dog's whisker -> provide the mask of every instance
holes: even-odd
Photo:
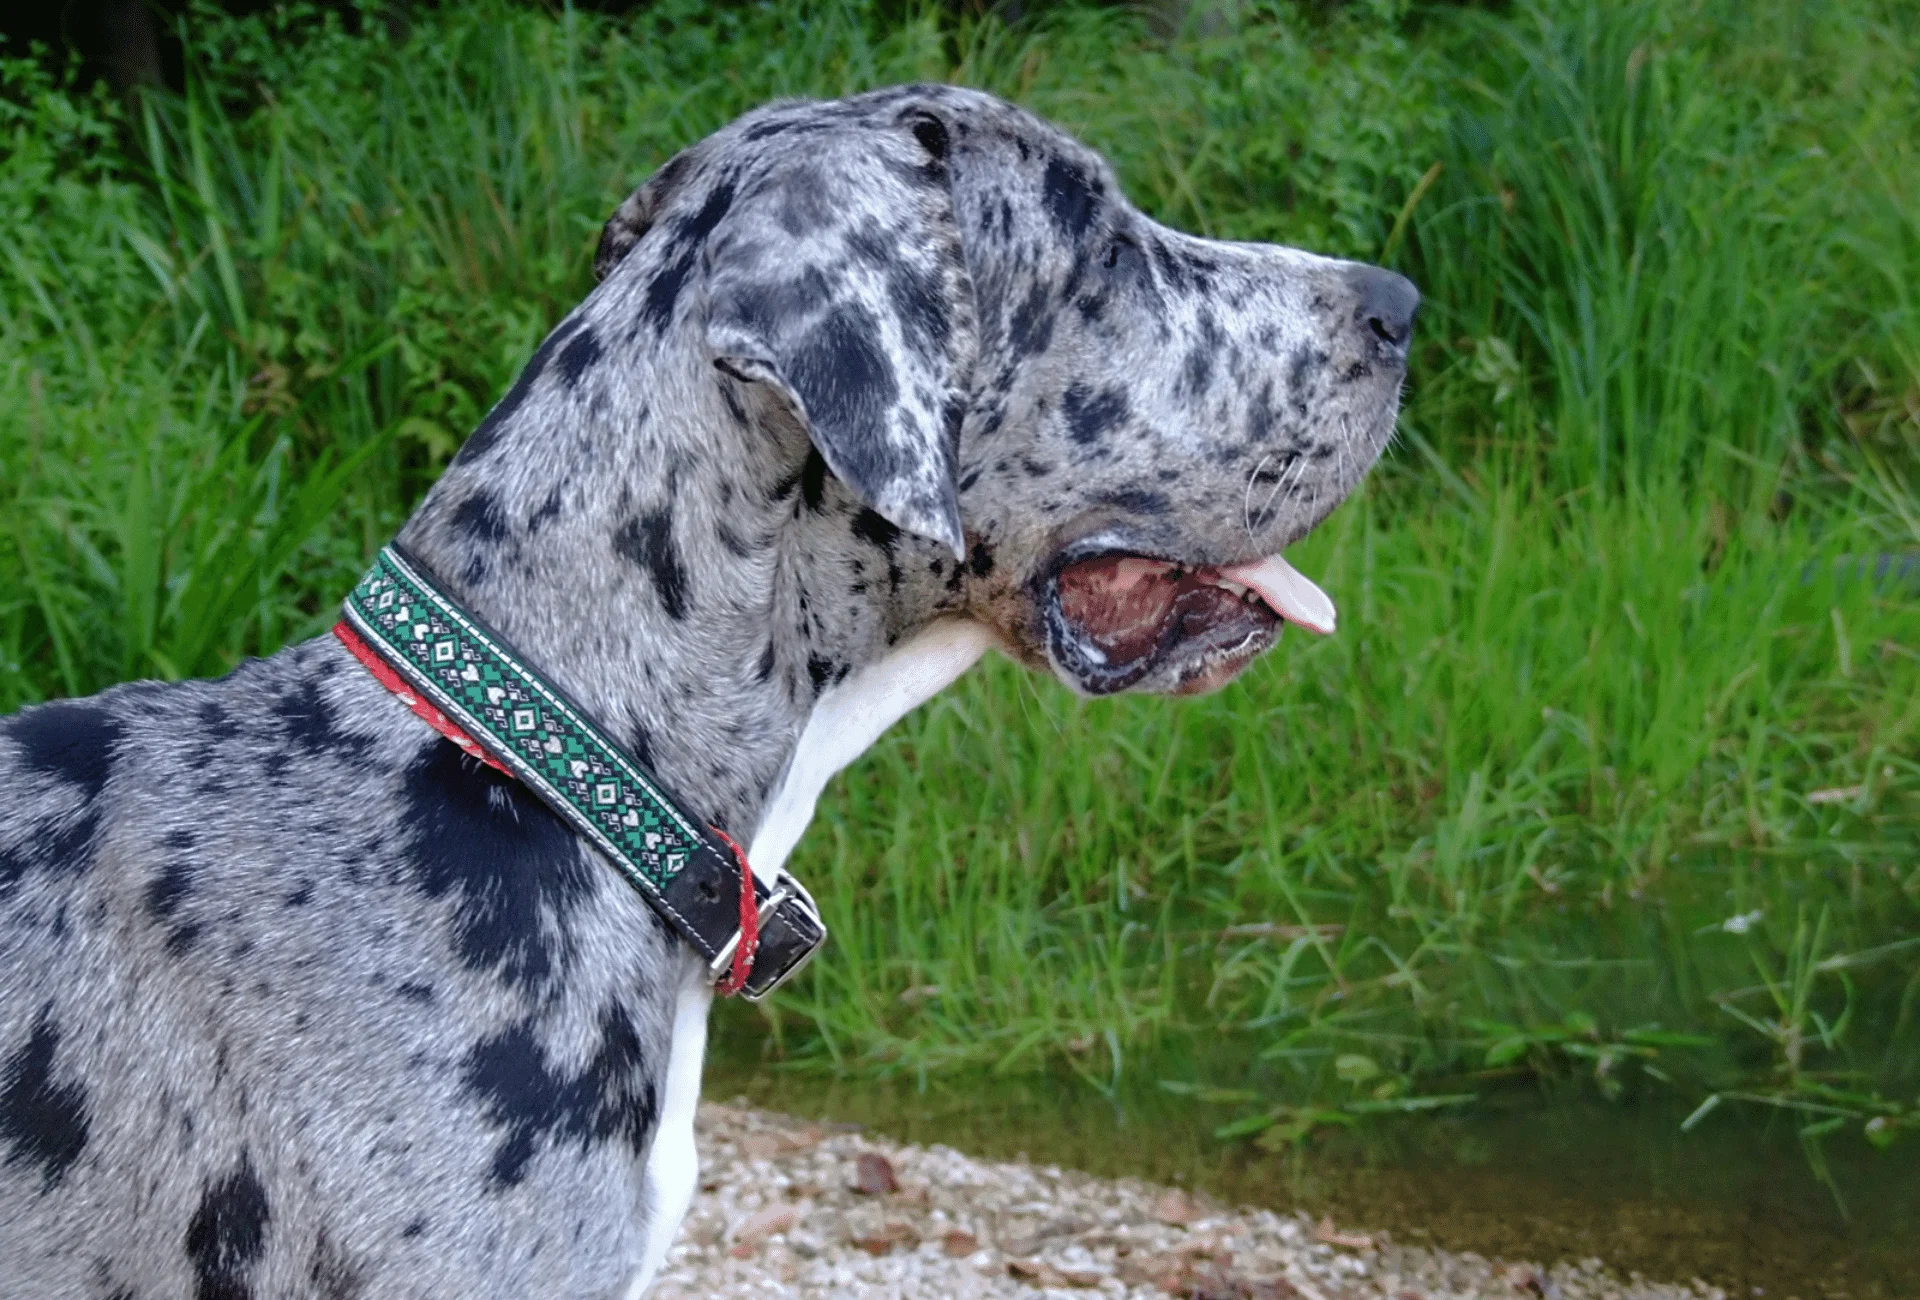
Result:
[[[1250,545],[1257,548],[1258,542],[1254,534],[1254,527],[1251,506],[1251,497],[1255,486],[1268,460],[1272,459],[1272,453],[1262,454],[1249,476],[1243,502],[1243,523]]]

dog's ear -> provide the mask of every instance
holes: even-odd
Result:
[[[964,260],[949,177],[948,132],[940,118],[915,106],[889,124],[848,126],[767,142],[790,153],[744,182],[707,243],[707,340],[717,367],[740,379],[772,386],[796,410],[830,469],[870,507],[897,526],[966,554],[954,475],[958,437],[977,340],[972,286]]]

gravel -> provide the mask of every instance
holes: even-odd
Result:
[[[1598,1259],[1550,1267],[1397,1245],[1387,1235],[1258,1209],[1234,1209],[1200,1196],[1135,1180],[1108,1181],[1048,1166],[975,1160],[944,1146],[910,1147],[874,1138],[851,1126],[821,1125],[747,1107],[705,1104],[696,1122],[704,1178],[680,1237],[650,1295],[656,1298],[899,1296],[946,1300],[1124,1297],[1135,1300],[1448,1300],[1493,1297],[1503,1300],[1726,1300],[1724,1291],[1697,1281],[1677,1286],[1616,1277]]]

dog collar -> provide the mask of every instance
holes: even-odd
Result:
[[[738,992],[757,1002],[797,972],[825,941],[826,932],[807,890],[783,870],[771,889],[756,879],[732,837],[687,815],[643,766],[604,733],[558,688],[541,678],[498,634],[439,589],[425,567],[395,544],[386,546],[349,596],[334,634],[375,676],[423,718],[465,751],[521,781],[577,832],[601,850],[633,888],[704,958],[723,995]]]

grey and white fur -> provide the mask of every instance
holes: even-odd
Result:
[[[1090,694],[1215,686],[1273,643],[1280,627],[1264,606],[1171,619],[1143,649],[1119,656],[1060,595],[1067,564],[1124,552],[1200,573],[1275,553],[1308,531],[1352,489],[1391,435],[1416,295],[1397,275],[1284,248],[1203,240],[1160,227],[1127,203],[1100,157],[1022,110],[972,90],[915,85],[832,102],[779,102],[751,113],[673,158],[613,214],[596,259],[599,286],[559,323],[403,528],[405,545],[657,773],[691,811],[743,839],[762,875],[784,860],[830,775],[991,645]],[[623,879],[522,787],[466,758],[412,715],[327,636],[206,681],[130,684],[0,721],[0,1297],[125,1300],[315,1297],[625,1297],[642,1293],[671,1241],[696,1181],[691,1126],[710,991],[694,958]]]

